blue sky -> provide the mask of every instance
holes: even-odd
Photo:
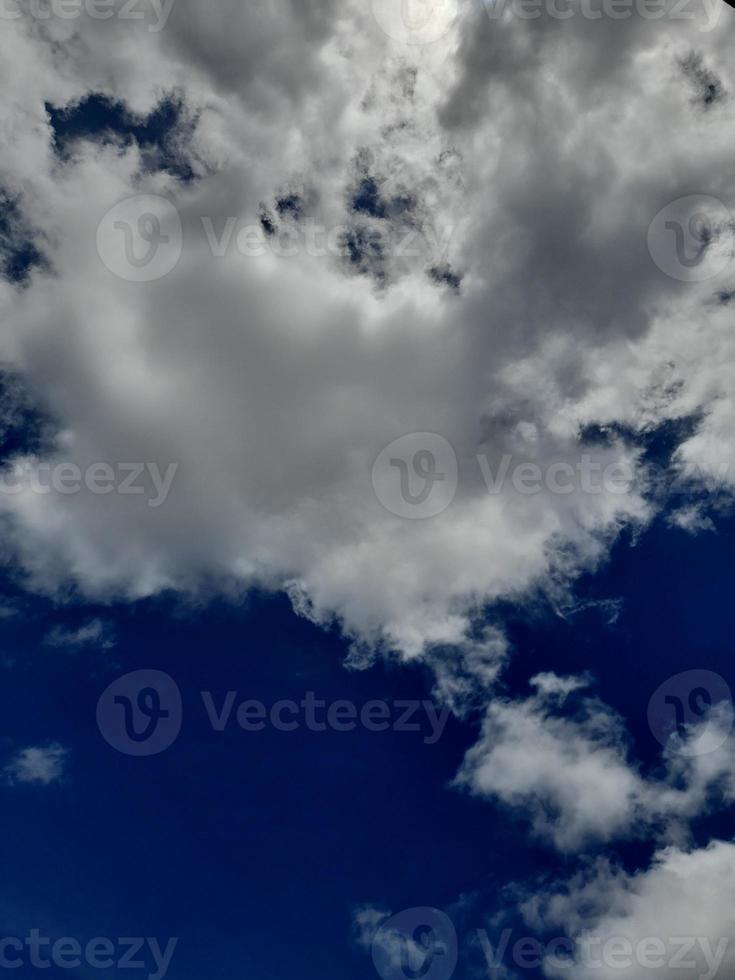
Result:
[[[477,734],[477,718],[451,719],[436,744],[425,745],[426,721],[421,732],[243,732],[233,720],[223,733],[212,731],[200,693],[210,691],[218,707],[229,690],[270,705],[282,699],[301,700],[311,690],[324,702],[432,699],[432,677],[427,669],[379,662],[365,671],[345,670],[345,640],[294,615],[287,600],[257,592],[235,600],[193,605],[172,596],[131,604],[89,605],[77,599],[62,605],[32,597],[7,577],[3,596],[19,611],[2,626],[4,755],[9,758],[16,746],[60,743],[69,751],[62,778],[50,785],[5,785],[3,935],[25,936],[31,922],[51,937],[147,936],[179,938],[168,976],[218,975],[374,976],[372,957],[356,942],[353,916],[366,903],[394,911],[426,905],[450,911],[459,934],[459,976],[480,976],[485,962],[476,935],[502,910],[518,936],[538,934],[516,923],[509,886],[562,876],[575,864],[532,837],[522,814],[479,801],[450,784]],[[576,587],[579,611],[562,616],[541,599],[522,610],[510,604],[487,611],[488,618],[506,626],[515,654],[505,678],[509,695],[526,695],[530,676],[551,669],[570,675],[590,670],[604,699],[624,717],[636,756],[651,769],[659,764],[661,747],[647,724],[648,701],[661,682],[691,668],[713,670],[732,683],[730,651],[733,523],[725,518],[714,533],[696,537],[658,522],[636,541],[621,540],[605,568]],[[182,690],[183,728],[172,748],[150,758],[130,758],[111,749],[96,726],[96,703],[107,685],[121,675],[143,669],[165,670]],[[48,646],[55,629],[67,637],[94,621],[102,621],[111,648],[100,650],[100,642]],[[728,810],[694,824],[694,840],[705,842],[731,833],[732,812]],[[613,852],[630,869],[646,865],[654,845],[646,839],[622,843]],[[35,974],[26,966],[16,976]]]
[[[265,978],[398,980],[675,979],[718,979],[735,977],[735,718],[731,651],[735,472],[732,317],[735,193],[732,177],[732,18],[725,5],[633,0],[530,0],[499,4],[336,0],[260,5],[163,0],[46,0],[0,10],[0,121],[6,144],[0,152],[0,748],[0,977]],[[565,944],[565,962],[551,956],[551,940]]]

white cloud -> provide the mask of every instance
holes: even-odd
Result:
[[[726,306],[711,304],[719,280],[682,287],[664,276],[645,251],[647,224],[665,202],[698,186],[732,204],[730,102],[705,108],[692,102],[692,74],[680,66],[693,46],[731,90],[722,33],[700,31],[701,22],[490,19],[478,3],[435,45],[408,47],[386,37],[364,3],[220,4],[216,14],[191,0],[178,0],[163,31],[135,21],[8,22],[0,38],[1,124],[7,139],[0,162],[2,185],[14,193],[50,265],[22,290],[2,284],[0,354],[60,424],[52,460],[70,459],[81,467],[124,461],[179,465],[170,496],[157,510],[135,495],[3,495],[9,541],[37,589],[58,590],[71,578],[87,595],[140,597],[168,588],[195,590],[214,581],[288,589],[300,610],[322,624],[337,619],[359,648],[386,646],[411,657],[437,646],[466,644],[483,605],[500,597],[519,599],[540,584],[563,586],[604,559],[621,526],[645,523],[652,513],[637,482],[629,491],[519,493],[511,484],[488,494],[477,455],[495,466],[505,453],[540,466],[578,465],[584,452],[636,466],[638,453],[622,443],[583,449],[579,435],[589,423],[623,423],[637,430],[700,411],[705,419],[678,457],[710,466],[734,454],[730,377],[735,354]],[[100,90],[142,113],[176,90],[198,122],[188,143],[198,180],[180,187],[170,175],[144,173],[136,150],[80,143],[64,166],[55,158],[44,103],[71,103]],[[384,229],[389,254],[370,258],[374,277],[357,275],[344,257],[314,254],[212,257],[202,218],[220,235],[230,217],[257,225],[260,203],[296,186],[309,218],[327,229],[358,220],[372,233]],[[95,254],[97,225],[111,206],[133,193],[168,193],[182,216],[185,248],[168,277],[145,286],[116,279]],[[372,492],[371,467],[384,447],[408,432],[439,432],[455,447],[460,475],[457,497],[439,517],[406,521],[387,512]],[[357,217],[345,206],[364,168],[388,201],[408,201],[421,248],[416,256],[395,254],[402,218]],[[463,278],[460,294],[432,282],[426,270],[439,258]]]
[[[574,941],[576,950],[573,958],[553,956],[545,961],[545,975],[552,977],[586,978],[593,974],[601,978],[642,978],[653,976],[666,980],[684,975],[699,980],[724,980],[735,971],[735,944],[733,910],[735,899],[735,844],[716,840],[707,847],[688,851],[671,847],[657,853],[650,868],[630,875],[600,861],[592,870],[573,879],[565,889],[529,900],[525,909],[528,922],[551,929],[561,926]]]
[[[665,772],[662,778],[645,778],[630,758],[623,720],[602,702],[589,697],[572,706],[564,704],[564,697],[583,686],[579,679],[543,674],[533,680],[538,693],[525,700],[512,701],[494,700],[488,708],[481,738],[467,754],[457,782],[477,794],[509,805],[528,817],[535,831],[566,853],[651,831],[673,841],[686,840],[689,820],[714,804],[735,800],[735,764],[732,705],[723,703],[714,707],[708,717],[688,728],[683,737],[672,735],[664,753]]]
[[[369,950],[382,923],[390,917],[391,912],[383,906],[364,905],[357,908],[353,911],[353,926],[356,944]]]
[[[46,786],[61,780],[64,772],[68,750],[56,743],[43,747],[30,747],[20,750],[16,755],[6,766],[4,771],[8,779],[12,782],[41,785]]]
[[[702,512],[701,506],[692,505],[680,509],[672,513],[667,521],[672,525],[679,528],[691,534],[695,534],[702,531],[716,531],[714,522]]]
[[[699,419],[675,452],[674,469],[698,489],[730,497],[735,486],[735,337],[731,323],[735,264],[698,283],[670,278],[647,251],[649,225],[661,208],[689,194],[711,195],[735,213],[732,99],[732,12],[718,1],[677,22],[670,2],[657,20],[490,16],[501,4],[470,4],[454,28],[432,45],[405,46],[389,38],[358,0],[289,0],[277,4],[178,0],[164,29],[150,32],[150,21],[11,21],[0,32],[0,189],[16,199],[24,230],[48,262],[23,287],[0,281],[0,358],[57,425],[56,440],[32,465],[71,460],[84,472],[101,463],[178,464],[166,504],[152,509],[147,495],[0,493],[4,554],[28,573],[28,587],[65,596],[70,586],[95,599],[259,586],[288,591],[297,611],[324,625],[336,621],[354,642],[351,663],[360,666],[379,648],[428,658],[440,696],[459,713],[487,701],[508,656],[507,642],[495,628],[476,633],[487,603],[500,598],[521,602],[540,588],[562,598],[580,571],[599,567],[623,526],[643,526],[668,498],[650,485],[638,449],[619,433],[649,434],[664,422]],[[686,752],[697,731],[666,749],[661,777],[645,776],[631,759],[621,719],[601,702],[581,696],[583,680],[543,673],[526,701],[490,703],[481,739],[468,755],[460,778],[472,791],[528,815],[534,830],[566,853],[644,832],[681,846],[691,817],[734,795],[732,736],[705,756]],[[634,877],[606,868],[548,901],[545,912],[575,935],[700,935],[714,943],[732,931],[733,845],[721,843],[703,851],[663,850],[652,868]],[[135,148],[79,142],[59,161],[45,104],[73,106],[96,91],[144,115],[171,92],[183,100],[188,119],[175,141],[197,178],[185,184],[149,169]],[[165,195],[182,219],[183,254],[168,276],[150,284],[125,282],[106,268],[96,250],[98,225],[118,201],[139,194]],[[381,451],[407,433],[436,433],[447,439],[458,462],[458,491],[444,512],[425,521],[398,518],[375,496],[370,473]],[[340,225],[381,238],[357,260],[301,244],[293,256],[241,254],[236,235],[291,190],[301,195],[304,217],[279,221],[293,233],[311,221],[339,240]],[[491,493],[485,479],[508,455],[519,465],[577,467],[586,453],[602,468],[621,461],[641,476],[627,489],[520,492],[510,479]],[[68,753],[55,745],[22,749],[4,771],[12,781],[48,785],[62,778]],[[373,178],[386,215],[355,214],[347,205],[366,175]],[[51,645],[77,646],[108,641],[99,622],[49,635]],[[672,521],[693,533],[709,528],[704,510],[683,496]],[[222,236],[232,218],[235,232],[224,256],[215,259],[207,233]],[[710,251],[727,259],[732,229],[722,226]],[[357,923],[368,938],[384,913],[367,909]],[[1,403],[0,431],[14,422],[13,406]],[[404,222],[413,233],[414,254],[405,254]]]

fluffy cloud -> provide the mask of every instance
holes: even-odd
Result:
[[[714,804],[735,800],[735,765],[732,704],[725,702],[715,706],[704,720],[671,737],[664,752],[665,776],[646,779],[630,759],[623,720],[599,700],[587,696],[570,705],[566,699],[585,685],[584,680],[543,674],[532,681],[538,693],[523,701],[494,700],[488,708],[481,739],[468,753],[457,781],[476,794],[497,800],[528,815],[535,831],[566,852],[645,832],[657,832],[674,842],[686,837],[688,821]]]
[[[140,597],[165,589],[261,585],[289,591],[298,610],[323,624],[336,618],[359,651],[383,646],[410,656],[449,645],[467,648],[473,622],[487,603],[544,585],[560,589],[603,559],[622,526],[648,521],[653,509],[633,436],[671,418],[701,417],[696,433],[679,447],[678,461],[710,467],[732,455],[731,339],[721,279],[683,285],[664,276],[646,250],[646,227],[662,205],[696,188],[732,203],[725,15],[715,31],[699,20],[525,19],[470,4],[448,33],[431,45],[405,45],[387,36],[366,5],[353,3],[220,4],[216,13],[180,0],[160,31],[152,4],[145,20],[13,20],[1,32],[2,124],[5,137],[0,180],[19,212],[18,229],[45,258],[24,286],[2,282],[0,354],[57,426],[44,454],[25,460],[31,468],[70,461],[85,474],[98,464],[145,463],[179,467],[164,506],[150,507],[147,495],[23,491],[0,496],[8,545],[36,588],[53,592],[71,579],[88,595]],[[184,107],[180,132],[170,135],[194,179],[154,169],[137,147],[81,140],[60,160],[46,105],[72,106],[96,91],[144,116],[172,92]],[[140,193],[165,195],[175,203],[182,222],[184,253],[169,275],[148,284],[120,280],[96,254],[97,226],[119,200]],[[382,449],[408,433],[441,433],[457,460],[458,489],[446,511],[425,520],[406,520],[376,497],[370,472]],[[627,487],[566,483],[587,454],[600,472],[618,461],[640,473]],[[237,234],[263,221],[274,232],[261,255],[241,254]],[[537,492],[520,490],[524,464],[544,475]],[[496,490],[486,483],[510,457],[513,470]],[[318,246],[306,244],[310,229],[325,229]],[[296,254],[278,254],[287,232]]]
[[[571,956],[567,946],[545,960],[545,974],[551,977],[569,976],[573,980],[594,974],[602,979],[655,976],[667,979],[685,975],[702,980],[725,980],[735,968],[733,904],[735,900],[735,844],[717,840],[705,848],[686,851],[671,847],[658,853],[650,869],[629,875],[603,862],[573,880],[565,889],[532,899],[525,907],[526,917],[531,924],[553,929],[561,926],[574,941],[575,952]]]

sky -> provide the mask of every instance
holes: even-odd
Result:
[[[735,12],[719,0],[274,0],[252,5],[171,0],[7,0],[0,4],[0,637],[1,977],[248,978],[451,980],[735,978],[735,715],[731,659],[735,468],[732,313],[735,290],[735,198],[730,51]]]

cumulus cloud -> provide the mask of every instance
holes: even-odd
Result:
[[[602,978],[648,977],[673,978],[683,974],[701,980],[725,980],[735,969],[732,908],[735,897],[735,845],[728,841],[715,841],[705,848],[686,850],[671,847],[658,852],[650,868],[630,875],[603,861],[573,879],[565,888],[535,897],[524,906],[527,921],[537,927],[556,929],[561,926],[573,940],[573,947],[562,947],[545,961],[544,972],[549,977],[588,978],[591,973]]]
[[[732,705],[727,702],[715,705],[707,717],[671,737],[664,752],[662,776],[645,777],[631,759],[623,720],[595,697],[583,697],[571,705],[566,698],[586,685],[583,679],[542,674],[532,682],[538,693],[524,700],[506,701],[495,699],[488,708],[481,739],[467,754],[457,782],[475,793],[514,808],[529,819],[536,833],[552,842],[561,851],[568,852],[648,832],[676,842],[687,838],[688,822],[712,806],[727,804],[735,800],[735,773]]]
[[[362,667],[380,650],[428,660],[438,695],[459,714],[485,709],[483,732],[461,768],[460,785],[529,818],[534,831],[566,853],[646,832],[663,847],[650,869],[630,876],[604,862],[557,894],[540,896],[526,912],[579,938],[698,935],[696,970],[704,978],[732,930],[733,844],[686,851],[691,818],[735,797],[731,719],[722,707],[666,747],[658,773],[645,774],[632,758],[621,718],[584,691],[590,679],[540,674],[526,700],[489,700],[510,653],[504,635],[485,622],[488,604],[545,592],[572,610],[574,578],[599,566],[623,528],[641,528],[664,508],[675,526],[696,534],[717,525],[708,502],[731,501],[735,482],[732,301],[735,291],[732,11],[709,0],[679,19],[680,0],[665,0],[656,16],[611,16],[602,0],[571,5],[563,20],[546,0],[529,20],[513,2],[468,2],[433,44],[404,44],[370,2],[311,0],[208,6],[192,0],[146,5],[143,20],[124,19],[118,0],[111,19],[36,17],[27,9],[0,30],[0,317],[3,559],[31,590],[103,600],[259,586],[287,592],[297,612],[322,625],[337,623],[352,642],[351,666]],[[48,785],[62,779],[68,752],[57,744],[22,749],[3,771],[12,782]],[[160,278],[136,282],[122,242],[136,230],[182,250]],[[91,102],[115,113],[121,133],[58,128]],[[48,635],[50,646],[72,648],[112,642],[102,621]],[[651,469],[642,445],[671,423],[682,433],[662,474]],[[369,944],[385,913],[370,907],[357,913],[358,939]],[[156,198],[167,218],[158,229],[134,202]],[[156,507],[152,473],[173,474],[164,499]],[[140,468],[142,493],[120,481],[120,467]],[[691,751],[707,731],[719,744],[710,752]],[[82,482],[70,492],[61,471],[70,464]],[[156,119],[177,106],[156,146]],[[17,439],[34,411],[34,438]],[[575,961],[570,976],[586,976],[587,963]],[[728,946],[719,969],[735,970]]]
[[[336,620],[355,642],[356,658],[381,647],[410,656],[470,644],[476,621],[494,599],[522,597],[540,585],[562,589],[603,560],[622,526],[645,524],[660,502],[651,499],[636,437],[666,420],[697,416],[702,422],[677,451],[676,465],[735,463],[730,372],[735,355],[726,304],[713,298],[728,277],[683,285],[666,276],[646,251],[646,227],[663,204],[696,188],[734,204],[728,99],[693,102],[694,82],[728,92],[727,18],[713,31],[702,20],[524,19],[471,4],[435,44],[405,45],[387,35],[364,3],[219,4],[217,12],[180,0],[158,31],[153,4],[142,21],[21,17],[6,24],[0,39],[4,134],[0,180],[22,219],[23,234],[43,258],[24,283],[2,282],[0,355],[56,425],[44,450],[23,458],[29,468],[71,461],[81,472],[121,463],[178,466],[165,506],[150,507],[147,495],[21,491],[0,496],[6,545],[40,591],[75,586],[94,598],[147,596],[164,589],[196,590],[213,582],[288,590],[298,611],[323,624]],[[151,283],[125,281],[108,269],[96,251],[98,225],[121,198],[158,194],[176,204],[185,247],[175,269]],[[382,450],[407,433],[437,433],[447,440],[457,467],[457,488],[445,511],[422,521],[399,516],[377,498],[370,472]],[[80,138],[59,155],[49,108],[74,107],[96,92],[143,120],[167,97],[182,106],[181,131],[167,134],[190,177],[151,167],[151,155],[134,142]],[[618,463],[637,474],[625,487],[606,481],[591,488],[573,475],[590,454],[598,473]],[[239,246],[243,229],[261,229],[265,245],[255,256]],[[525,492],[521,468],[531,465],[543,475],[538,491]],[[401,460],[419,483],[423,456]],[[507,479],[488,484],[511,458]],[[589,435],[593,426],[608,427],[604,441]],[[720,481],[729,493],[735,468]]]

